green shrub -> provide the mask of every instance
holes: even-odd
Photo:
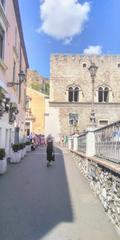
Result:
[[[5,157],[5,149],[0,148],[0,160],[3,160]]]
[[[24,144],[29,145],[31,145],[31,143],[32,142],[28,141]]]
[[[25,147],[25,143],[20,143],[19,146],[20,146],[20,150],[24,149]]]
[[[12,148],[14,152],[18,152],[20,149],[20,144],[14,144],[13,143]]]

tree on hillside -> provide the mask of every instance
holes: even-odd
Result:
[[[32,83],[31,84],[31,88],[37,91],[40,91],[40,84],[38,82],[34,82]]]
[[[48,95],[49,95],[49,87],[50,89],[49,83],[45,83],[45,94]]]
[[[47,95],[49,95],[49,83],[45,82],[47,83],[43,83],[41,84],[38,82],[32,82],[31,84],[31,88],[39,92],[41,92]]]

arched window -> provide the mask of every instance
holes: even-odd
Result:
[[[68,96],[69,102],[73,102],[73,94],[74,92],[72,87],[70,87],[68,91]]]
[[[107,86],[104,90],[104,102],[108,102],[109,100],[109,90]]]
[[[100,87],[98,90],[98,102],[103,102],[103,88]]]
[[[99,87],[98,92],[98,102],[108,102],[109,100],[109,88],[107,87]]]
[[[74,90],[74,102],[78,102],[79,100],[79,88],[77,86]]]
[[[68,101],[71,102],[78,102],[79,100],[79,87],[76,87],[72,88],[74,87],[69,87],[68,92]]]

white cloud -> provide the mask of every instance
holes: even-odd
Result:
[[[91,54],[100,55],[102,54],[102,47],[98,45],[94,46],[88,46],[88,48],[84,49],[84,52],[83,53],[87,55],[93,55]]]
[[[70,42],[74,36],[81,33],[84,28],[84,26],[89,17],[90,8],[90,4],[87,2],[83,3],[85,4],[81,4],[76,0],[44,0],[41,2],[40,9],[40,15],[42,24],[39,30],[52,37],[59,40],[64,40],[66,44],[71,43]]]

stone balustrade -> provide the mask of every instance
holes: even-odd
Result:
[[[99,159],[95,157],[86,157],[86,155],[82,153],[72,150],[73,158],[72,158],[75,162],[81,173],[86,177],[89,182],[91,188],[94,192],[101,202],[106,212],[120,234],[120,166],[117,165],[119,164],[111,163],[108,161],[103,159]]]
[[[75,135],[69,138],[69,142],[68,146],[73,155],[73,159],[76,163],[80,170],[88,180],[91,188],[100,200],[106,212],[113,223],[116,227],[120,234],[120,121],[116,122],[108,125],[104,127],[99,129],[91,128],[87,129],[87,131],[80,135]]]

